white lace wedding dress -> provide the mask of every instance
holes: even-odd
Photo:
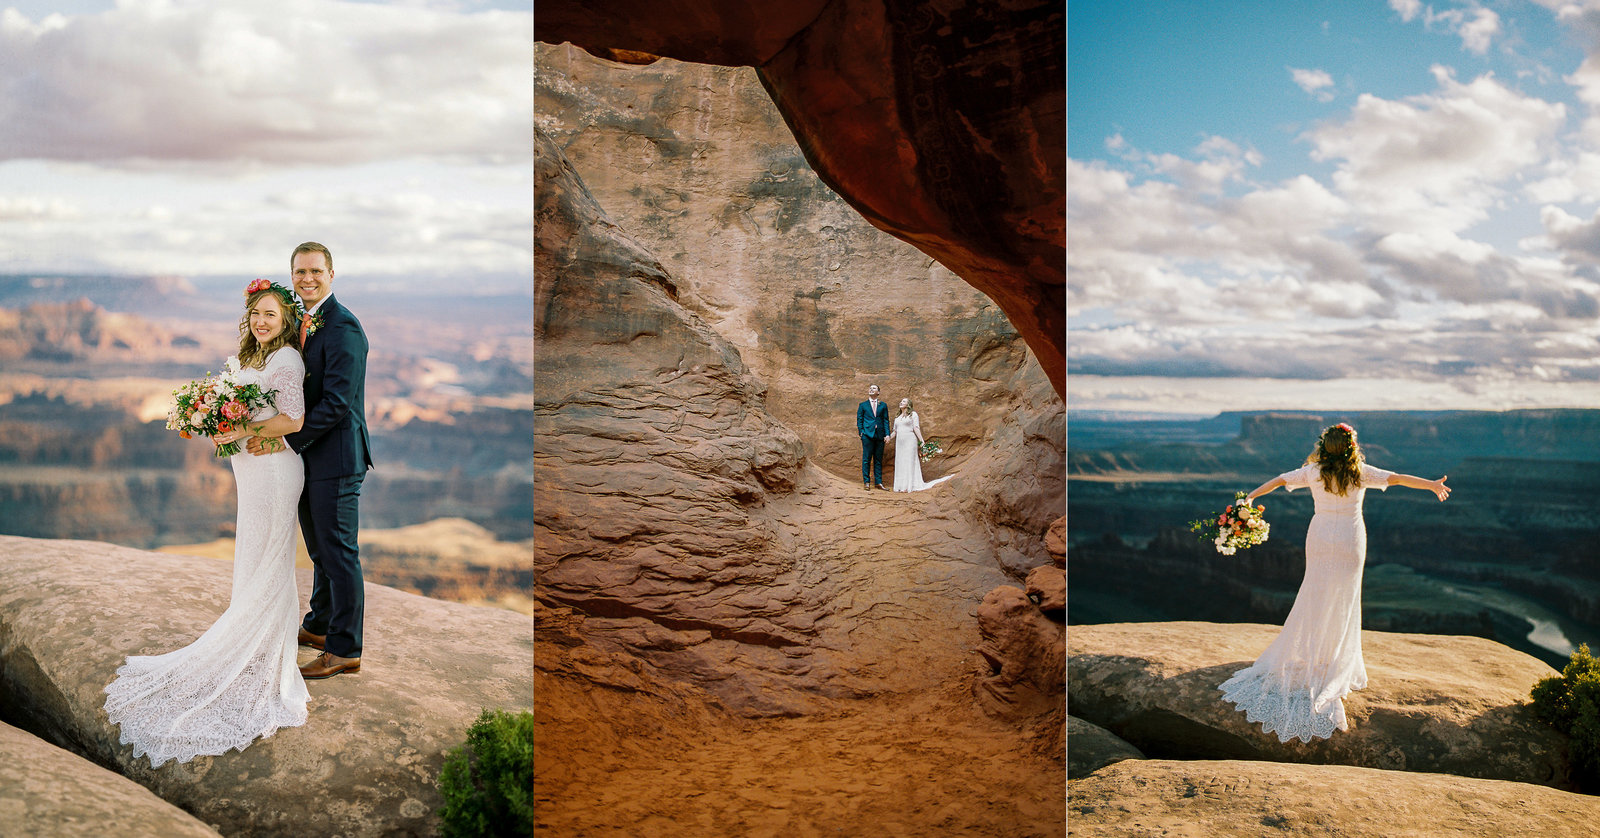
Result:
[[[153,768],[174,759],[181,763],[200,755],[218,755],[235,748],[242,750],[256,738],[306,721],[309,695],[297,665],[298,596],[294,575],[296,516],[304,475],[300,456],[291,450],[259,456],[243,452],[229,459],[237,482],[238,514],[231,597],[228,608],[203,635],[186,647],[158,656],[130,656],[106,689],[105,709],[112,723],[121,725],[121,743],[133,745],[135,757],[148,754]],[[244,369],[235,376],[239,383],[256,383],[276,392],[277,411],[267,407],[251,418],[265,420],[279,411],[293,417],[304,416],[304,365],[296,349],[277,349],[262,370]]]
[[[906,415],[895,416],[891,435],[896,438],[895,450],[893,490],[897,492],[921,491],[950,479],[951,475],[929,482],[923,482],[920,464],[920,423],[918,415],[914,411]]]
[[[1318,465],[1311,464],[1282,476],[1288,489],[1310,487],[1316,509],[1306,535],[1306,573],[1282,632],[1254,663],[1220,685],[1224,700],[1235,704],[1251,723],[1260,722],[1265,733],[1276,733],[1282,743],[1297,737],[1303,742],[1330,737],[1335,730],[1349,730],[1342,699],[1351,691],[1362,689],[1368,684],[1361,649],[1361,588],[1367,541],[1361,508],[1366,488],[1386,489],[1391,472],[1363,464],[1360,487],[1343,496],[1331,494],[1323,486]]]

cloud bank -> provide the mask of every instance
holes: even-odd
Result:
[[[476,161],[506,161],[527,156],[530,131],[532,14],[494,11],[463,15],[429,9],[311,0],[281,0],[275,3],[138,0],[97,15],[31,20],[10,8],[0,13],[0,126],[0,159],[37,159],[132,163],[143,161],[245,162],[330,165],[419,156]]]
[[[1515,392],[1518,382],[1536,382],[1544,404],[1563,382],[1590,399],[1600,378],[1600,66],[1600,37],[1589,37],[1589,57],[1563,81],[1572,88],[1568,103],[1530,94],[1487,71],[1466,79],[1444,65],[1432,68],[1433,89],[1407,97],[1360,93],[1353,104],[1298,134],[1313,164],[1306,173],[1274,181],[1259,177],[1260,158],[1234,139],[1208,138],[1186,155],[1155,155],[1138,150],[1118,135],[1107,143],[1116,160],[1069,160],[1069,374],[1112,379],[1209,379],[1448,382],[1462,392]],[[1475,5],[1442,12],[1414,0],[1390,0],[1399,18],[1450,31],[1470,54],[1490,50],[1504,33],[1494,11]],[[1565,25],[1600,36],[1600,3],[1544,2]],[[1288,68],[1293,82],[1315,98],[1332,92],[1334,81],[1324,70]]]

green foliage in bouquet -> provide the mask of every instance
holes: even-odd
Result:
[[[440,811],[440,832],[448,838],[475,836],[531,836],[533,832],[533,718],[530,712],[512,713],[485,709],[468,731],[466,743],[448,754],[438,783],[445,802]]]
[[[1600,786],[1600,662],[1591,656],[1588,646],[1584,643],[1575,651],[1559,676],[1552,676],[1539,681],[1533,688],[1531,694],[1533,710],[1536,717],[1567,735],[1571,743],[1573,765],[1582,785],[1591,789]]]

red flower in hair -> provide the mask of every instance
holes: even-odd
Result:
[[[1335,426],[1349,433],[1354,434],[1354,428],[1345,423],[1340,422]]]
[[[271,286],[271,282],[263,278],[257,278],[248,284],[244,292],[246,296],[265,290]]]

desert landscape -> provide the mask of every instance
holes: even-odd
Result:
[[[7,535],[96,540],[135,547],[231,558],[234,494],[231,473],[204,442],[182,440],[163,426],[173,386],[221,368],[221,360],[237,350],[236,278],[0,276],[0,520]],[[523,602],[531,588],[532,361],[529,296],[474,295],[434,298],[383,292],[382,283],[351,277],[339,296],[362,315],[374,349],[368,373],[368,405],[377,467],[363,486],[362,512],[368,580],[446,597],[455,590],[465,602]],[[407,531],[393,551],[382,532],[453,520],[472,523],[472,531],[446,524]],[[437,557],[443,578],[432,579],[421,556]],[[468,552],[490,557],[478,566],[461,558]]]
[[[919,190],[930,182],[908,173],[903,201],[928,201],[921,249],[883,231],[896,222],[862,217],[867,191],[901,186],[822,154],[797,105],[775,91],[777,65],[693,53],[639,55],[671,36],[669,19],[605,31],[584,28],[578,8],[542,5],[536,60],[535,422],[536,828],[539,834],[772,835],[889,834],[1060,835],[1065,827],[1064,574],[1045,537],[1064,514],[1065,413],[1059,381],[1034,353],[1044,329],[1015,325],[1018,298],[1048,296],[1048,286],[1013,266],[998,299],[928,243],[941,234],[949,254],[982,239]],[[953,479],[925,492],[903,494],[862,488],[854,409],[875,382],[891,405],[908,396],[945,453],[925,464],[924,476]],[[1030,112],[1010,99],[991,128],[1015,131]],[[1017,18],[1060,26],[1043,5]],[[835,10],[846,16],[884,11],[863,3]],[[1015,193],[984,198],[1032,210]],[[772,33],[755,30],[724,43],[762,41]],[[821,38],[844,20],[827,20],[807,36]],[[1010,43],[983,58],[1017,59]]]

